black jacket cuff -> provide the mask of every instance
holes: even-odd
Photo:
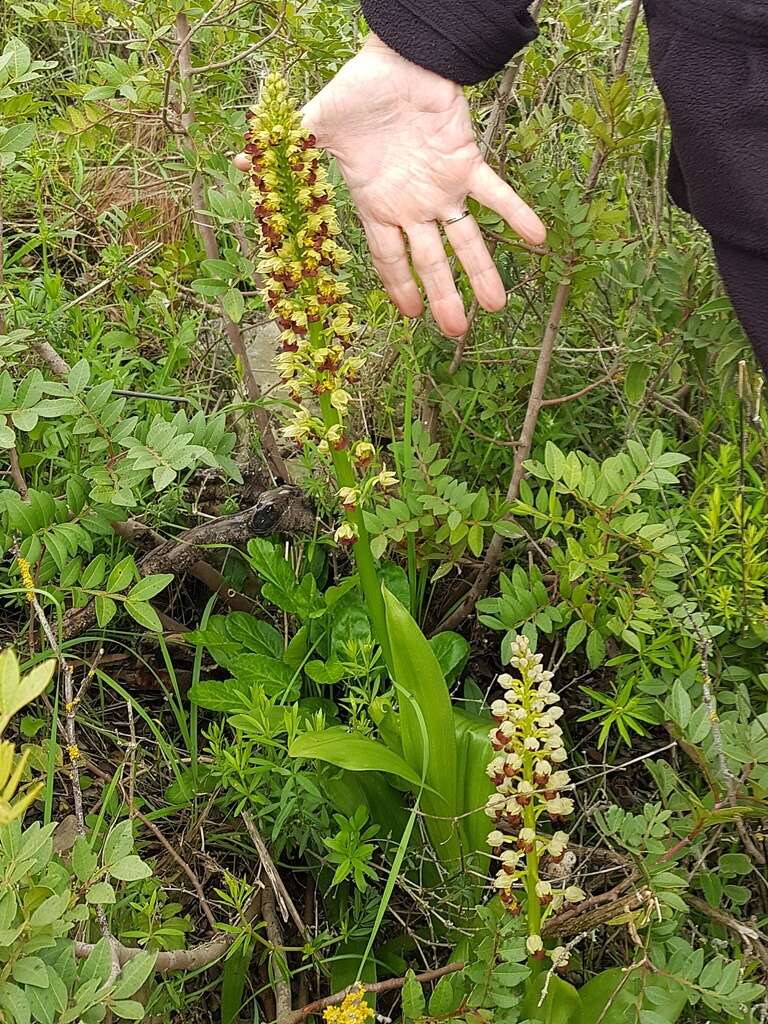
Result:
[[[392,49],[407,59],[446,78],[462,84],[474,84],[490,78],[504,66],[513,55],[537,36],[537,25],[528,10],[531,0],[363,0],[363,11],[370,28]]]

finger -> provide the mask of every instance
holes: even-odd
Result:
[[[247,173],[251,167],[251,159],[246,153],[242,152],[233,157],[233,165],[239,170]]]
[[[419,290],[411,271],[401,230],[394,226],[370,221],[363,224],[375,266],[383,284],[391,299],[405,317],[418,317],[424,310]]]
[[[546,239],[546,228],[538,216],[517,194],[513,189],[494,172],[487,164],[483,164],[474,175],[470,194],[482,204],[499,214],[520,237],[531,244],[542,245]]]
[[[452,224],[444,224],[444,231],[469,280],[470,284],[480,306],[489,311],[494,312],[503,308],[506,302],[506,292],[497,268],[487,248],[474,217],[468,216]]]
[[[448,336],[458,337],[467,330],[467,321],[462,302],[455,285],[437,225],[431,222],[404,227],[409,241],[413,265],[424,286],[433,316],[440,330]]]

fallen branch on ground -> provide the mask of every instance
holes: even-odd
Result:
[[[190,529],[180,537],[152,549],[137,565],[142,576],[168,572],[179,573],[188,571],[192,565],[202,560],[201,549],[207,545],[228,545],[241,548],[251,538],[273,534],[298,535],[311,533],[315,525],[315,513],[306,496],[300,489],[289,484],[263,493],[253,507],[229,516],[220,517]],[[95,601],[81,608],[72,610],[64,617],[63,630],[65,638],[71,638],[82,634],[96,623]]]

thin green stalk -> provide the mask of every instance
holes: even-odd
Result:
[[[534,841],[533,849],[525,855],[526,865],[525,878],[526,900],[526,912],[529,936],[541,934],[541,908],[536,889],[539,878],[539,855]],[[536,832],[537,816],[535,802],[531,801],[523,810],[524,826]],[[523,778],[529,781],[533,780],[534,754],[527,752],[523,756]],[[530,686],[525,682],[523,703],[526,711],[530,713]],[[541,962],[531,958],[528,962],[534,976],[541,970]]]
[[[197,771],[199,746],[198,741],[198,705],[190,696],[189,703],[189,747],[192,773],[195,792],[197,789]],[[193,664],[192,677],[192,684],[190,692],[194,692],[194,687],[199,683],[202,665],[203,645],[199,644],[196,650]],[[200,623],[200,629],[205,630],[216,603],[216,595],[212,595],[206,605]]]
[[[534,849],[526,855],[526,883],[527,905],[528,935],[540,935],[541,921],[541,910],[539,900],[536,891],[536,886],[539,879],[539,856],[534,844]],[[536,831],[536,812],[532,802],[524,811],[524,823],[526,827]],[[529,778],[530,770],[530,762],[526,767],[525,775]]]
[[[413,376],[412,371],[409,367],[407,374],[405,400],[403,437],[403,481],[409,481],[413,462],[412,439],[413,411]],[[407,536],[407,554],[408,576],[410,595],[410,612],[419,621],[417,598],[416,537],[410,531]]]
[[[391,667],[391,655],[386,623],[385,607],[373,557],[371,552],[369,535],[365,526],[362,511],[358,508],[346,515],[356,528],[358,537],[354,547],[354,556],[367,608],[373,627],[374,633],[381,647],[387,667]],[[331,455],[338,484],[342,487],[355,487],[356,480],[348,452],[344,450],[332,450]],[[320,396],[321,413],[326,427],[335,426],[341,422],[338,412],[332,407],[329,394],[325,393]]]

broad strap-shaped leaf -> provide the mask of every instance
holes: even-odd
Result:
[[[484,805],[494,789],[486,771],[487,765],[491,759],[492,753],[488,738],[491,722],[491,718],[472,714],[459,708],[454,708],[453,712],[458,746],[458,762],[457,779],[460,797],[463,801],[463,815],[460,824],[466,844],[465,848],[468,853],[487,851],[486,839],[489,829],[489,821],[484,812]]]
[[[627,978],[626,968],[615,967],[601,972],[589,980],[580,990],[580,1009],[578,1024],[621,1024],[632,1019],[639,1009],[643,1020],[643,1010],[653,1010],[667,1024],[677,1022],[687,1004],[687,994],[684,986],[662,975],[650,974],[642,967],[634,969]],[[652,987],[664,993],[664,998],[651,1000],[642,996]]]
[[[426,794],[421,804],[426,814],[429,833],[439,858],[449,866],[457,867],[460,856],[459,828],[450,818],[459,818],[464,801],[459,796],[457,777],[457,745],[451,699],[440,665],[431,645],[404,606],[388,590],[383,589],[394,676],[400,711],[400,725],[404,757],[414,771],[424,775],[427,785],[437,796]]]
[[[377,741],[347,730],[340,726],[334,726],[319,732],[308,732],[297,738],[289,748],[289,756],[318,760],[351,771],[377,771],[398,776],[418,790],[421,785],[421,778],[404,759]]]
[[[548,975],[543,972],[531,977],[526,987],[526,993],[521,1009],[524,1018],[535,1024],[581,1024],[581,1002],[578,990],[569,983],[555,975]],[[541,1000],[544,984],[548,984],[545,997]]]

